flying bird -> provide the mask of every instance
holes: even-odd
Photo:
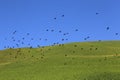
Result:
[[[24,40],[26,38],[23,37],[22,39]]]
[[[115,33],[115,35],[118,35],[118,33]]]
[[[66,40],[68,40],[67,38]]]
[[[96,12],[96,15],[100,14]]]
[[[26,34],[29,35],[29,33]]]
[[[87,38],[84,38],[84,40],[87,40]]]
[[[51,30],[51,32],[54,32],[54,30]]]
[[[91,37],[87,36],[87,39]]]
[[[66,35],[66,33],[62,34],[65,35]]]
[[[78,31],[78,29],[74,30],[77,31]]]
[[[64,15],[61,16],[64,17]]]
[[[46,42],[48,39],[45,39]]]
[[[64,41],[64,39],[61,40]]]
[[[49,31],[47,28],[46,31]]]
[[[56,18],[55,16],[54,20],[58,19]]]
[[[62,31],[59,31],[60,34]]]
[[[17,31],[16,30],[12,33],[15,34]]]
[[[108,27],[105,29],[109,30],[111,28]]]

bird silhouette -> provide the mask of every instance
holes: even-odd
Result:
[[[23,37],[22,39],[24,40],[26,38]]]
[[[56,18],[55,16],[54,20],[58,19]]]
[[[109,30],[111,28],[108,27],[105,29]]]
[[[51,32],[54,32],[54,30],[51,30]]]
[[[64,39],[61,40],[64,41]]]
[[[66,40],[68,40],[67,38]]]
[[[46,42],[48,39],[45,39]]]
[[[64,17],[64,15],[61,16]]]
[[[63,32],[61,31],[60,29],[59,33]]]
[[[17,32],[16,29],[13,33],[13,35]]]
[[[96,12],[96,15],[100,14]]]
[[[115,33],[115,35],[118,35],[118,33]]]
[[[30,35],[30,33],[27,33],[27,35]]]
[[[62,34],[65,36],[66,34],[67,33]]]
[[[78,31],[78,29],[74,30],[77,31]]]
[[[87,40],[87,38],[84,38],[84,40]]]
[[[46,31],[49,31],[47,28]]]

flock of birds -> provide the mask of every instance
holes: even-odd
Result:
[[[20,46],[20,45],[24,45],[25,43],[25,41],[26,37],[21,37],[21,39],[17,39],[15,38],[17,31],[18,30],[16,30],[12,32],[12,37],[11,38],[12,42],[10,43],[16,42],[15,45],[16,46],[12,46],[8,45],[3,47],[6,49],[13,49],[17,47],[18,48],[16,54],[17,55],[13,55],[13,53],[9,52],[10,57],[12,55],[15,57],[11,57],[15,59],[16,59],[23,54],[25,53],[23,52],[21,47]],[[34,58],[38,60],[40,59],[44,59],[45,57],[44,50],[44,46],[41,46],[38,41],[37,47],[40,48],[40,53],[41,51],[40,56],[40,58],[37,57],[39,56],[35,57],[34,55],[29,56],[32,58]],[[58,33],[63,34],[61,35],[65,37],[70,34],[69,32],[65,32],[61,30],[58,30]],[[59,42],[54,42],[51,46],[59,45],[57,46],[61,47],[64,47],[64,44],[62,44]],[[29,54],[30,52],[31,54],[31,51],[33,47],[34,46],[30,43],[26,44],[30,47],[27,49]],[[45,30],[47,34],[47,32],[49,32],[53,33],[53,32],[57,31],[54,29],[47,29]],[[99,49],[96,47],[91,46],[89,49],[91,52],[93,49],[97,51]],[[39,41],[44,40],[45,42],[49,40],[48,38],[39,38]],[[63,38],[59,40],[63,41],[61,42],[66,41],[68,40],[68,38]],[[90,37],[91,36],[88,36],[84,38],[84,41],[88,40]],[[25,33],[27,37],[28,36],[31,37],[30,34],[32,33]],[[106,27],[106,31],[109,31],[110,29],[110,27]],[[74,29],[74,32],[78,32],[80,30],[78,29]],[[34,41],[36,40],[32,37],[31,39],[30,37],[30,41]],[[72,50],[74,51],[71,51],[73,54],[76,53],[75,49]],[[63,65],[67,65],[69,63],[65,62],[64,61]],[[78,45],[73,45],[74,48],[78,47]],[[65,53],[64,56],[66,57],[69,55]],[[80,50],[84,50],[85,49],[81,47]],[[115,35],[119,35],[119,33],[115,33]],[[23,56],[24,58],[25,60],[27,56]],[[48,51],[51,51],[51,48],[49,48]],[[104,60],[107,60],[107,57],[105,57]],[[58,18],[55,17],[54,19],[56,20]],[[101,40],[98,40],[98,42],[101,42]],[[99,13],[96,13],[97,16]],[[61,16],[64,17],[64,15]],[[7,38],[4,39],[7,40]],[[84,64],[84,62],[81,63]],[[90,65],[89,63],[88,66]],[[86,80],[88,79],[83,79]],[[72,59],[74,59],[73,57]]]
[[[12,47],[8,45],[9,46],[4,46],[5,49],[13,49],[17,47],[18,48],[16,54],[18,54],[14,56],[14,57],[16,60],[18,56],[24,54],[22,51],[22,47],[21,49],[20,45],[24,45],[25,43],[25,39],[27,38],[23,37],[22,36],[21,40],[16,39],[14,36],[16,35],[17,31],[18,30],[16,30],[12,32],[13,37],[12,35],[11,39],[13,42],[17,42],[15,45],[17,46],[12,46]],[[45,55],[44,54],[44,46],[41,46],[38,41],[37,47],[40,48],[41,56],[40,58],[43,59]],[[57,46],[61,47],[65,47],[63,46],[65,45],[58,42],[54,42],[51,46],[59,45]],[[26,44],[29,46],[28,49],[28,53],[31,53],[32,48],[34,48],[31,43]],[[62,32],[64,31],[60,30],[57,32],[62,33],[63,37],[64,36],[71,34],[68,32],[64,33]],[[51,31],[49,32],[53,32],[56,30],[53,29],[49,30],[51,29],[46,29],[46,32]],[[69,40],[68,39],[68,38],[62,38],[61,41]],[[90,38],[90,36],[88,36],[83,39],[86,40]],[[91,46],[89,50],[92,51],[93,50],[93,46]],[[107,32],[110,28],[111,27],[106,27]],[[26,36],[30,36],[30,33],[26,33]],[[77,32],[80,30],[78,29],[73,30],[76,32]],[[78,45],[73,45],[74,48],[78,47]],[[98,48],[96,47],[94,47],[94,50],[98,50]],[[75,53],[76,53],[76,52],[73,48],[73,51],[70,52]],[[34,38],[30,38],[31,41],[34,41]],[[43,39],[44,41],[48,41],[47,37],[46,39]],[[80,50],[84,50],[85,49],[81,47]],[[48,51],[51,51],[51,48],[49,48]],[[42,38],[39,38],[40,42],[42,39]],[[67,57],[67,55],[65,52],[65,57]],[[66,61],[64,64],[65,65],[67,65]],[[118,33],[115,33],[115,35],[118,35]],[[101,42],[101,40],[98,40],[98,42]],[[31,55],[32,58],[35,56]],[[11,55],[12,55],[12,53],[8,53]],[[105,59],[103,60],[106,60],[106,56]],[[4,39],[7,40],[7,38]],[[24,58],[26,58],[25,55]]]
[[[14,46],[9,45],[5,45],[4,48],[5,49],[10,49],[19,48],[22,46],[20,45],[25,45],[26,43],[25,39],[27,38],[23,36],[23,37],[20,38],[22,39],[17,39],[15,38],[17,31],[18,30],[16,30],[12,32],[12,37],[11,38],[12,42],[10,43],[15,43]],[[63,37],[64,35],[64,38],[61,38],[60,41],[62,42],[67,41],[70,39],[66,38],[66,36],[70,34],[69,32],[65,32],[61,30],[59,30],[58,29],[58,33],[60,33]],[[48,32],[54,33],[53,32],[57,31],[57,30],[53,29],[47,29],[45,30],[46,34]],[[65,45],[63,44],[58,41],[51,44],[53,45],[50,46],[59,45],[61,46],[62,45]],[[30,49],[34,47],[33,46],[30,42],[27,42],[27,45]],[[43,40],[45,41],[45,42],[49,40],[48,38],[39,38],[39,41]],[[91,37],[89,36],[85,37],[83,40],[85,41],[89,39]],[[41,46],[38,41],[38,44],[36,44],[36,47],[40,47],[38,48],[43,47],[45,46]],[[27,37],[28,36],[31,37],[30,34],[31,33],[25,33]],[[33,37],[29,39],[31,40],[29,41],[34,41],[37,42],[33,39],[35,38]],[[78,32],[80,30],[78,29],[74,29],[74,32]],[[110,31],[110,27],[106,27],[107,32],[109,29]],[[66,17],[64,16],[66,15],[61,15],[62,18]],[[58,18],[56,17],[52,18],[55,20]],[[115,35],[119,35],[119,33],[115,33]],[[96,13],[97,16],[99,13]],[[7,38],[4,39],[7,41]],[[99,42],[102,40],[98,40]]]
[[[26,37],[22,37],[21,39],[16,39],[15,36],[17,32],[17,30],[13,31],[12,34],[13,36],[11,38],[12,42],[10,43],[14,42],[13,43],[15,42],[15,45],[14,46],[6,45],[5,44],[4,49],[11,49],[14,48],[12,49],[16,48],[20,48],[20,45],[24,45],[25,43],[25,41]],[[66,36],[70,34],[69,32],[65,32],[65,33],[61,30],[60,30],[57,32],[63,34],[61,35],[65,37]],[[61,43],[59,42],[54,42],[54,44],[53,42],[51,46],[57,45],[61,45]],[[48,38],[39,38],[39,41],[44,40],[45,42],[49,40]],[[51,29],[46,29],[46,32],[55,32],[55,30],[53,29],[49,30]],[[64,42],[62,41],[67,41],[70,39],[66,38],[61,38],[60,41]],[[29,46],[30,48],[34,48],[33,47],[31,43],[28,43],[27,46]],[[88,36],[84,38],[84,41],[88,40],[90,37],[91,36]],[[37,47],[44,47],[40,45],[38,41]],[[35,41],[34,40],[33,36],[32,38],[30,38],[31,41]],[[106,30],[109,30],[110,28],[111,27],[106,27]],[[78,29],[73,30],[76,32],[77,32],[80,30]],[[30,36],[30,33],[26,33],[27,36]],[[115,35],[118,35],[120,33],[115,33]],[[4,39],[7,41],[7,38]],[[102,40],[98,40],[99,42]],[[64,17],[64,15],[61,16]],[[55,17],[55,19],[56,19],[56,18]]]

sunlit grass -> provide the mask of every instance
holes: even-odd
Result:
[[[62,45],[49,46],[44,48],[36,48],[28,49],[30,48],[14,49],[9,49],[1,51],[0,52],[0,80],[120,80],[119,73],[120,75],[120,41],[107,41],[103,42],[90,42],[78,43],[80,42],[66,44]]]

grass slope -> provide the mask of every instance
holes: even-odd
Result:
[[[101,42],[86,42],[78,43],[80,42],[66,44],[62,45],[49,46],[41,48],[35,48],[29,49],[31,48],[13,49],[9,49],[1,51],[0,52],[0,80],[120,80],[120,41],[105,41]]]

